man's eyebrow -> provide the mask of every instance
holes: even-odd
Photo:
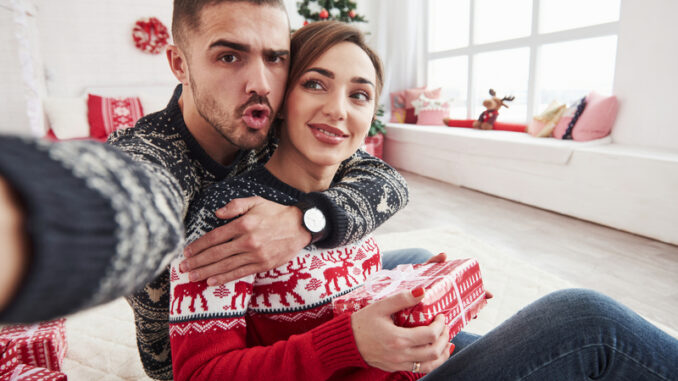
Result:
[[[264,49],[264,54],[268,56],[275,57],[279,57],[286,56],[290,54],[289,50],[280,50],[266,49],[265,51]]]
[[[245,44],[238,43],[222,39],[220,39],[210,44],[209,49],[211,49],[215,47],[225,47],[233,49],[238,51],[249,52],[250,50],[250,46]]]

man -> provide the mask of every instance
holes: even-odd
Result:
[[[96,223],[118,222],[90,232],[90,226],[69,227],[66,231],[84,229],[89,233],[79,235],[82,247],[103,231],[116,230],[100,237],[116,250],[118,258],[95,261],[102,269],[91,273],[92,280],[104,273],[98,289],[84,304],[80,296],[71,301],[80,305],[48,309],[40,318],[105,301],[116,295],[126,294],[143,279],[143,271],[159,266],[183,243],[178,224],[195,194],[215,181],[241,173],[257,163],[266,161],[276,145],[267,139],[271,123],[282,101],[289,59],[289,26],[284,7],[280,1],[197,1],[175,0],[173,31],[176,44],[168,49],[167,55],[172,71],[181,83],[165,110],[141,119],[134,129],[118,131],[110,137],[109,144],[128,154],[134,163],[109,148],[91,147],[85,143],[43,148],[51,158],[56,155],[68,168],[83,165],[81,161],[73,160],[73,146],[82,155],[95,151],[102,167],[118,161],[116,168],[89,168],[71,173],[98,192],[90,197],[108,199],[117,215],[100,220]],[[220,283],[275,267],[285,262],[309,242],[321,246],[334,246],[355,240],[373,229],[407,203],[407,191],[403,179],[385,163],[359,152],[340,169],[337,186],[325,192],[309,194],[297,207],[286,207],[257,198],[236,200],[216,213],[220,218],[243,217],[210,233],[187,248],[183,271],[189,271],[191,279]],[[165,270],[159,277],[128,299],[134,309],[140,355],[148,374],[155,378],[172,378],[167,335],[168,301],[168,274]],[[382,190],[383,204],[395,205],[394,209],[379,209],[380,200],[367,200],[360,191],[367,188]],[[23,283],[40,285],[45,282],[34,268],[42,262],[34,261]],[[23,288],[8,311],[18,311],[17,302],[25,301]],[[23,181],[14,180],[19,193],[26,192]],[[27,202],[25,213],[33,216],[33,202]],[[22,177],[5,167],[8,177]],[[280,250],[264,252],[260,248],[273,246]],[[315,218],[302,222],[303,213]],[[44,256],[37,254],[33,257],[42,261]],[[124,256],[119,253],[126,250],[131,252]],[[0,174],[4,174],[0,157]],[[48,298],[44,287],[42,298]],[[117,234],[117,240],[107,239]]]

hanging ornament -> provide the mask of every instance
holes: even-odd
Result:
[[[355,18],[356,14],[354,10],[350,10],[348,14],[351,19]]]
[[[141,19],[136,22],[132,32],[132,36],[136,47],[144,52],[151,54],[157,54],[161,53],[168,43],[169,35],[168,30],[161,21],[154,17]]]
[[[322,9],[322,10],[319,14],[319,18],[325,20],[323,19],[327,19],[329,17],[329,13],[326,9]]]

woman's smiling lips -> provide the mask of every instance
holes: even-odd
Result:
[[[338,144],[346,140],[349,136],[342,131],[334,127],[324,124],[307,124],[310,128],[312,132],[314,137],[321,142],[328,144]]]
[[[243,113],[242,119],[246,125],[250,128],[255,129],[260,129],[266,127],[268,123],[270,112],[269,108],[261,104],[258,104],[247,107]]]

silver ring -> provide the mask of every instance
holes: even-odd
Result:
[[[412,371],[412,373],[419,373],[420,369],[421,369],[421,363],[419,362],[413,362]]]

